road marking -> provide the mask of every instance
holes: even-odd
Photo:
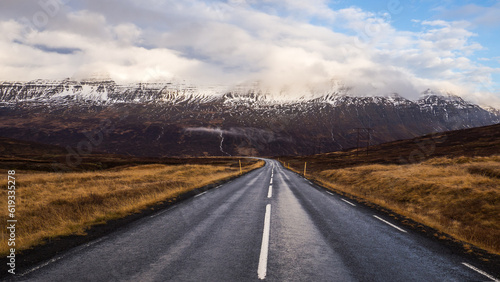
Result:
[[[344,199],[340,199],[343,201],[348,204],[352,206],[356,206],[356,205]]]
[[[500,281],[500,280],[499,280],[485,272],[467,263],[463,262],[462,264],[465,266],[490,279],[497,282]]]
[[[194,196],[195,198],[203,195],[209,191],[206,191],[204,192]]]
[[[67,253],[60,256],[53,258],[48,261],[45,262],[26,271],[19,274],[22,277],[47,266],[60,260],[64,258],[69,254]],[[77,248],[70,252],[72,253],[85,249],[104,240],[108,238],[108,236],[104,236],[100,238],[81,246]]]
[[[271,177],[270,184],[274,183],[273,182],[273,179]]]
[[[269,188],[268,192],[268,196],[266,197],[271,198],[272,196],[272,185],[270,185]]]
[[[24,276],[33,272],[37,270],[45,267],[50,264],[55,262],[63,258],[65,256],[61,256],[52,259],[42,264],[24,272],[21,274],[20,275],[20,276]]]
[[[325,192],[329,194],[331,194],[329,195],[336,196],[334,194],[328,191]]]
[[[266,207],[265,219],[264,224],[263,235],[262,239],[261,250],[259,259],[258,272],[258,278],[262,280],[265,279],[267,272],[268,250],[269,245],[270,227],[270,220],[271,206],[269,203]]]
[[[402,232],[406,233],[408,232],[403,229],[383,219],[375,215],[373,215],[374,217],[387,224],[396,229],[397,229]]]
[[[178,206],[173,206],[165,210],[159,212],[150,216],[150,218],[153,218],[163,214],[167,212],[172,210]]]
[[[86,246],[84,247],[89,247],[93,245],[98,243],[104,239],[102,238],[100,238],[96,240],[88,243],[84,245]]]

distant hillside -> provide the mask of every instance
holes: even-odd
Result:
[[[234,160],[228,157],[184,158],[151,158],[93,152],[89,154],[79,154],[77,148],[65,147],[34,142],[19,140],[10,138],[0,137],[0,169],[15,170],[31,170],[53,172],[99,170],[112,168],[120,166],[126,166],[146,164],[208,164],[215,165],[226,164],[230,161],[234,162]]]
[[[494,125],[427,135],[411,139],[402,140],[380,144],[375,146],[370,146],[367,153],[366,142],[361,142],[359,151],[357,149],[299,157],[280,157],[280,160],[288,162],[293,166],[297,168],[303,166],[305,161],[308,162],[307,166],[308,170],[318,169],[318,170],[338,168],[376,163],[381,164],[396,164],[417,163],[433,157],[484,156],[488,156],[496,154],[500,154],[500,124]]]

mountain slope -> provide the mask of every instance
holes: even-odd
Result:
[[[297,155],[336,151],[357,146],[359,127],[359,144],[376,144],[394,140],[410,138],[430,133],[488,125],[500,122],[500,115],[469,103],[456,96],[440,96],[428,91],[417,101],[412,101],[395,94],[389,97],[354,97],[346,95],[344,90],[309,98],[281,99],[255,87],[228,88],[223,86],[216,86],[200,88],[177,82],[124,85],[118,85],[112,81],[75,81],[67,80],[60,82],[37,81],[26,83],[0,83],[0,136],[78,148],[84,153],[88,151],[99,151],[144,156],[252,155]]]
[[[500,154],[500,124],[494,125],[458,130],[430,134],[414,138],[389,142],[371,146],[368,151],[364,148],[319,154],[308,156],[283,156],[279,159],[285,162],[299,171],[307,160],[307,170],[311,172],[324,170],[325,168],[332,169],[372,164],[402,164],[417,163],[425,161],[431,158],[442,157],[456,158],[459,157],[484,157]]]

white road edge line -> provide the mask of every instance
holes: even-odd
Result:
[[[266,209],[264,224],[263,234],[260,254],[258,268],[258,278],[262,280],[266,278],[267,272],[268,250],[269,245],[270,227],[271,204],[267,204]]]
[[[63,255],[53,258],[48,261],[45,262],[26,271],[19,274],[20,277],[22,277],[47,266],[64,258],[68,254],[63,254]],[[108,236],[104,236],[100,238],[83,245],[79,248],[77,249],[80,250],[85,249],[102,241],[106,239],[107,239]]]
[[[266,197],[271,198],[272,196],[272,185],[270,185],[269,188],[268,192],[268,196]]]
[[[204,192],[194,196],[195,198],[203,195],[209,191],[206,191]]]
[[[165,210],[159,212],[150,216],[150,218],[153,218],[163,214],[167,212],[172,210],[173,209],[177,207],[178,206],[173,206]]]
[[[166,212],[168,211],[166,210],[159,212],[150,216],[150,218],[154,218],[165,213]]]
[[[334,196],[334,194],[328,191],[325,192],[329,194],[333,196]]]
[[[467,263],[463,262],[462,264],[467,267],[484,276],[496,282],[500,281],[500,280],[499,280],[485,272]]]
[[[19,275],[20,277],[25,276],[37,270],[45,267],[50,264],[55,262],[63,258],[65,256],[60,256],[55,258],[54,258],[42,264],[24,272]]]
[[[341,200],[348,204],[352,206],[356,206],[356,205],[346,200],[341,198]]]
[[[402,232],[406,233],[408,232],[403,229],[383,219],[375,215],[372,215],[376,218],[385,223],[398,230]]]
[[[271,177],[270,184],[274,183],[273,182],[273,179]]]

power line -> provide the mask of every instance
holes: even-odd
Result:
[[[361,128],[355,128],[357,131],[357,145],[356,156],[359,156],[360,142],[360,130],[363,130],[367,132],[367,146],[366,153],[368,154],[371,138],[371,131],[375,130],[372,128],[367,127],[363,127]]]

